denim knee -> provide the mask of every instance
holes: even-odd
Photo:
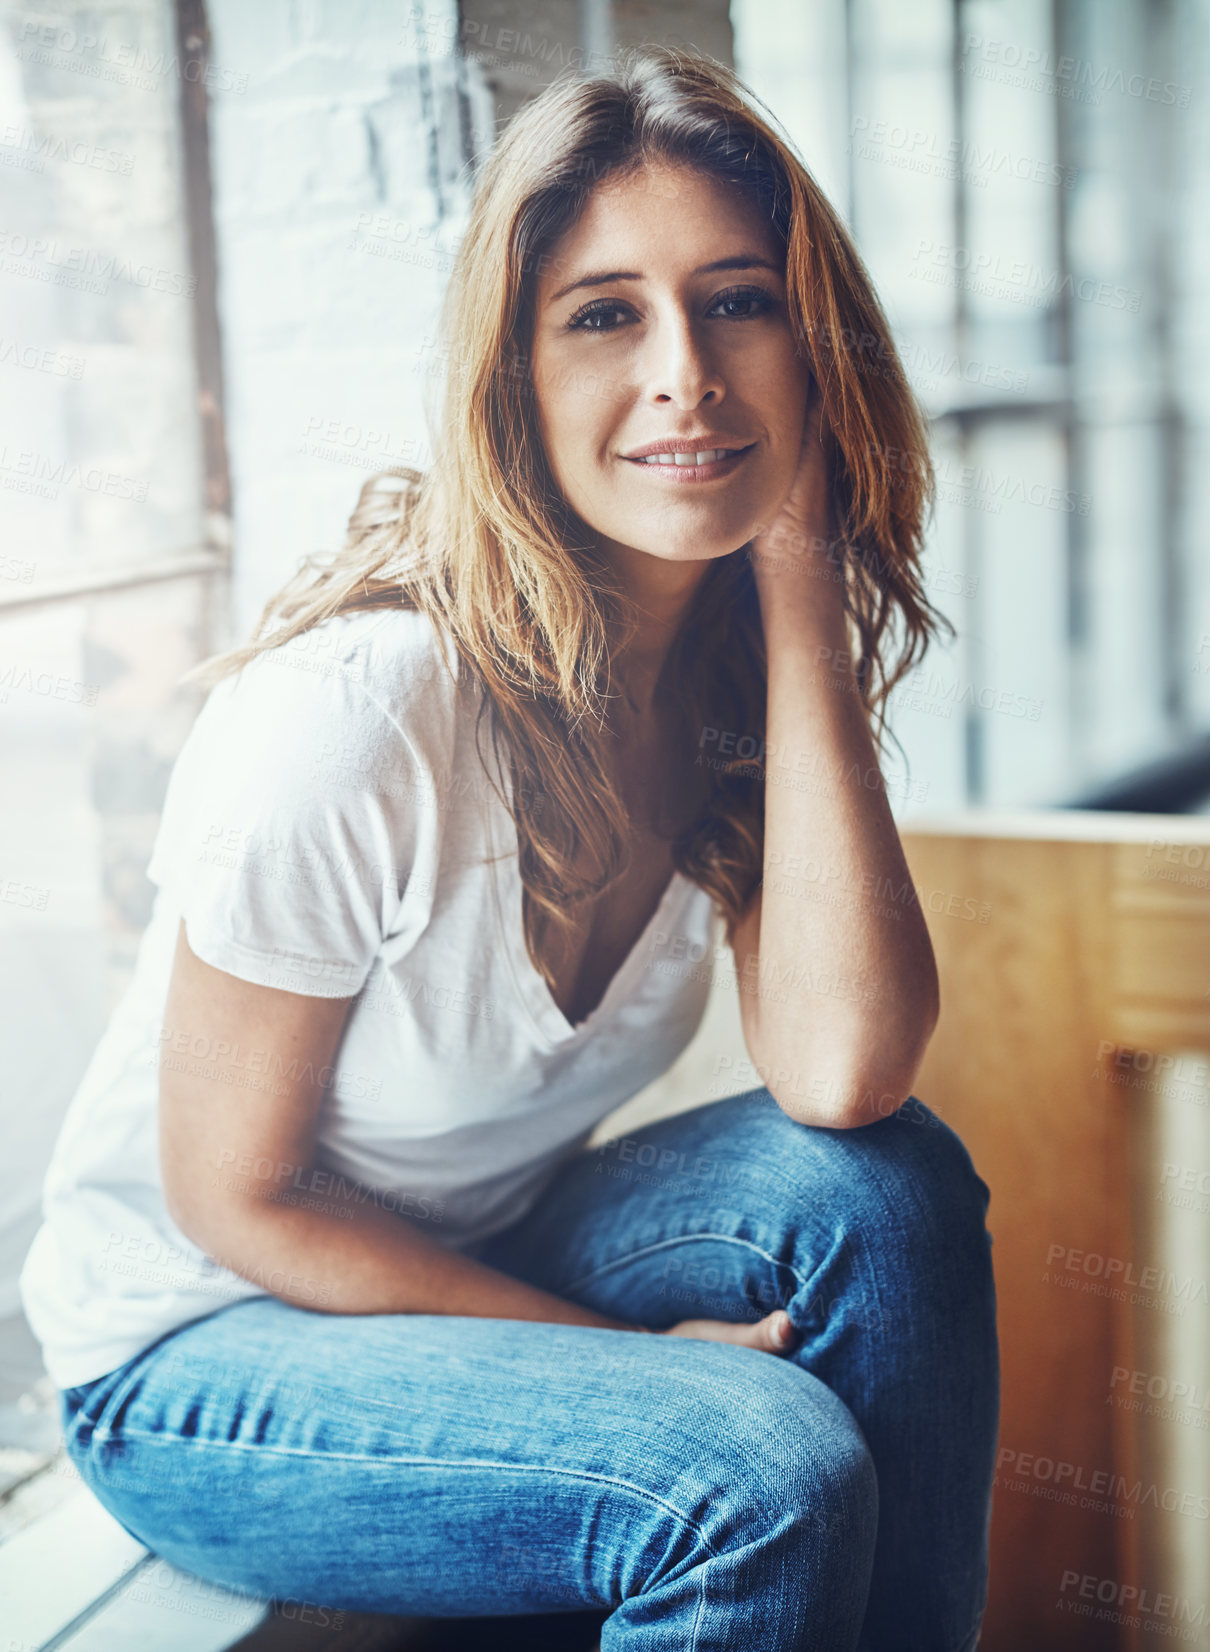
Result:
[[[843,1401],[816,1376],[777,1356],[724,1344],[691,1343],[691,1365],[657,1401],[661,1442],[679,1441],[679,1496],[694,1513],[714,1548],[731,1548],[758,1541],[798,1543],[806,1537],[817,1547],[871,1552],[877,1528],[878,1486],[873,1461],[860,1427]]]
[[[735,1110],[731,1125],[738,1148],[786,1171],[781,1187],[815,1202],[834,1186],[844,1215],[872,1222],[888,1217],[910,1221],[958,1244],[969,1244],[976,1250],[987,1245],[985,1220],[990,1194],[959,1135],[917,1097],[911,1095],[896,1111],[867,1125],[841,1130],[804,1126],[786,1115],[766,1088],[730,1098],[728,1105]],[[801,1175],[792,1167],[801,1160]]]
[[[858,1132],[868,1138],[877,1159],[879,1179],[886,1194],[895,1201],[901,1219],[911,1222],[921,1242],[941,1242],[951,1255],[955,1246],[981,1260],[991,1240],[985,1225],[991,1191],[978,1174],[968,1150],[956,1131],[913,1095],[892,1116]]]
[[[910,1325],[913,1314],[930,1302],[937,1314],[981,1308],[976,1317],[981,1325],[995,1312],[990,1236],[985,1223],[990,1194],[959,1135],[914,1095],[886,1119],[848,1130],[807,1127],[789,1118],[765,1089],[732,1098],[734,1135],[750,1156],[770,1167],[764,1184],[772,1190],[762,1213],[780,1262],[794,1266],[802,1277],[795,1301],[786,1304],[802,1330],[830,1316],[841,1292],[847,1301],[856,1292],[862,1299],[862,1316],[901,1309]]]
[[[958,1134],[914,1096],[888,1120],[842,1135],[862,1140],[852,1208],[846,1219],[850,1245],[867,1260],[862,1271],[872,1286],[863,1296],[866,1323],[879,1324],[906,1347],[948,1349],[949,1357],[961,1360],[971,1380],[994,1388],[998,1358],[996,1327],[997,1307],[991,1235],[986,1224],[990,1193]]]

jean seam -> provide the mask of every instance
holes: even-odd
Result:
[[[699,1590],[698,1603],[692,1628],[689,1652],[696,1652],[698,1644],[699,1631],[706,1608],[706,1591],[705,1578],[699,1574]]]
[[[967,1652],[976,1644],[979,1631],[986,1612],[986,1601],[963,1636],[951,1647],[950,1652]]]
[[[800,1289],[807,1283],[806,1277],[791,1263],[783,1261],[753,1242],[733,1235],[708,1232],[699,1232],[672,1237],[633,1250],[563,1284],[560,1288],[562,1293],[570,1292],[618,1268],[667,1248],[700,1241],[713,1240],[742,1247],[758,1255],[775,1267],[783,1267],[792,1273]]]
[[[485,1459],[416,1458],[396,1455],[309,1450],[190,1438],[168,1433],[150,1433],[140,1430],[124,1430],[118,1435],[93,1431],[93,1443],[120,1445],[137,1440],[154,1445],[171,1443],[196,1448],[238,1451],[259,1456],[299,1457],[319,1462],[354,1462],[452,1470],[486,1469],[529,1474],[545,1474],[617,1488],[663,1510],[691,1530],[713,1558],[722,1558],[698,1522],[657,1495],[630,1482],[588,1471],[566,1469],[544,1465],[513,1464]]]
[[[954,1644],[949,1652],[972,1652],[972,1648],[977,1645],[977,1639],[972,1640],[972,1636],[976,1636],[980,1622],[976,1622],[962,1639]]]

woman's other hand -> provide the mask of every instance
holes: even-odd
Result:
[[[797,468],[791,488],[772,519],[752,537],[751,552],[755,575],[763,596],[786,586],[792,578],[801,584],[802,575],[816,573],[826,578],[831,572],[827,555],[835,524],[831,485],[833,439],[823,416],[823,399],[817,383],[812,379]]]
[[[704,1318],[684,1320],[657,1334],[703,1340],[725,1342],[783,1356],[792,1351],[798,1342],[798,1335],[785,1311],[778,1309],[753,1324],[740,1324]]]

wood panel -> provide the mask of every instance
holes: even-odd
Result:
[[[1086,1594],[1087,1583],[1138,1586],[1141,1526],[1181,1518],[1147,1508],[1134,1487],[1148,1485],[1136,1427],[1111,1396],[1114,1370],[1140,1368],[1136,1341],[1150,1313],[1129,1301],[1149,1257],[1141,1250],[1131,1185],[1138,1177],[1139,1111],[1154,1092],[1154,1069],[1163,1052],[1210,1047],[1210,885],[1155,875],[1159,867],[1202,875],[1210,864],[1210,823],[1198,818],[1041,815],[1007,823],[1002,833],[987,819],[913,825],[903,835],[912,874],[925,901],[942,977],[943,1014],[915,1090],[961,1134],[992,1194],[989,1218],[997,1277],[1003,1384],[999,1469],[994,1503],[991,1593],[981,1646],[988,1652],[1132,1646],[1132,1631]],[[942,915],[986,910],[986,923]],[[959,896],[957,903],[928,898],[931,890]]]

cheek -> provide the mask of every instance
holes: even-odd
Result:
[[[782,347],[775,348],[763,356],[761,365],[753,364],[755,370],[751,380],[753,405],[766,410],[770,424],[775,421],[778,428],[787,429],[805,419],[811,380],[806,364],[793,355],[793,344],[787,337]]]
[[[547,448],[556,467],[588,462],[607,440],[609,425],[595,377],[591,372],[570,368],[549,377],[538,391],[541,426]]]

